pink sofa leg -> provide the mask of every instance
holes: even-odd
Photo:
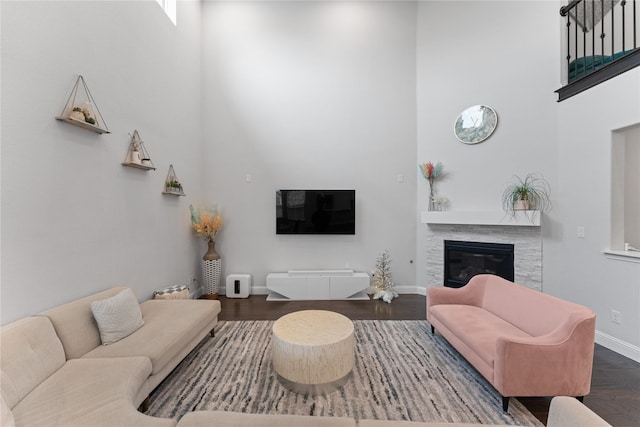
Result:
[[[504,397],[503,395],[502,399],[502,403],[503,409],[504,412],[508,412],[509,400],[511,398],[507,397]]]

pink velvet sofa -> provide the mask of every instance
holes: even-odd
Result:
[[[589,308],[536,291],[493,275],[476,275],[462,288],[431,287],[427,293],[427,317],[433,332],[438,331],[503,397],[503,410],[508,411],[509,397],[542,396],[573,396],[581,398],[589,393],[591,380],[595,330],[595,314]]]

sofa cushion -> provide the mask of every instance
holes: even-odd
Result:
[[[586,317],[592,316],[591,310],[585,307],[506,280],[498,276],[482,275],[486,281],[482,307],[533,336],[541,336],[549,334],[556,329],[558,325],[566,323],[572,314],[579,314]]]
[[[39,385],[62,367],[65,362],[65,354],[61,343],[57,336],[49,319],[45,317],[26,317],[3,326],[0,330],[0,340],[2,344],[0,348],[0,364],[1,372],[0,381],[3,398],[9,407],[13,408]]]
[[[479,307],[474,306],[451,304],[444,304],[431,307],[431,314],[442,323],[460,340],[475,351],[480,358],[489,366],[493,367],[496,350],[496,341],[498,337],[529,338],[530,335],[491,313]]]
[[[152,421],[157,420],[160,425],[173,425],[172,420],[163,420],[138,414],[132,403],[135,395],[150,374],[151,368],[150,361],[142,356],[130,358],[96,359],[76,359],[68,361],[62,368],[44,381],[18,404],[12,409],[17,425],[34,426],[62,426],[66,427],[77,426],[121,426],[154,425],[145,422],[145,417]]]
[[[65,354],[67,359],[79,358],[91,350],[101,345],[101,341],[97,324],[90,308],[91,302],[101,300],[115,295],[127,287],[115,287],[53,308],[43,313],[50,319],[54,326],[55,330],[63,345]]]
[[[126,289],[113,296],[102,300],[92,302],[90,306],[99,330],[102,344],[107,345],[118,341],[134,332],[142,326],[144,322],[136,296],[131,289]]]
[[[253,414],[218,411],[197,411],[186,414],[179,422],[177,427],[209,427],[213,426],[220,427],[270,427],[274,426],[283,427],[297,427],[301,426],[310,427],[329,427],[333,426],[344,427],[356,427],[356,422],[353,418],[330,416],[279,415]]]
[[[15,420],[12,412],[5,400],[4,397],[0,396],[0,427],[15,427]]]
[[[92,358],[138,356],[145,356],[151,359],[153,375],[158,372],[186,346],[194,337],[198,333],[208,325],[214,323],[220,311],[220,305],[216,301],[200,300],[151,300],[143,302],[140,306],[146,324],[125,339],[107,346],[100,346],[87,353],[83,357]]]
[[[572,397],[562,396],[556,396],[551,401],[548,414],[547,427],[564,427],[568,426],[597,427],[610,427],[612,426],[578,400]]]

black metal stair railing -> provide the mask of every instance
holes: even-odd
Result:
[[[559,102],[640,65],[640,54],[637,22],[640,11],[636,0],[573,0],[560,9],[560,15],[566,18],[566,63],[565,86],[557,90]]]

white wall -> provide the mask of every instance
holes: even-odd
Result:
[[[553,204],[557,201],[554,193],[557,168],[557,122],[555,89],[559,88],[559,29],[556,3],[532,1],[507,2],[449,1],[418,2],[417,77],[417,163],[440,160],[444,165],[442,179],[436,182],[436,192],[449,198],[449,210],[478,211],[502,211],[501,194],[514,175],[524,176],[528,173],[542,173],[551,184]],[[475,145],[466,145],[459,142],[453,134],[454,121],[465,108],[479,104],[493,106],[498,115],[498,128],[488,140]],[[426,252],[427,224],[418,224],[417,284],[424,287],[442,284],[428,282],[427,263],[432,262]],[[426,210],[429,185],[416,168],[418,222],[420,211]],[[559,221],[556,210],[544,218],[543,237],[554,233],[554,224]]]
[[[624,215],[624,219],[625,241],[635,248],[640,248],[640,126],[637,126],[625,132],[625,143],[626,149],[624,190],[625,194]]]
[[[351,268],[368,273],[375,268],[376,257],[387,248],[392,258],[392,275],[397,286],[415,286],[415,172],[416,168],[415,137],[415,20],[416,4],[408,2],[205,2],[203,6],[204,127],[205,143],[205,198],[222,206],[226,222],[216,247],[223,258],[223,273],[252,273],[255,287],[265,286],[266,273],[294,269]],[[279,188],[356,189],[356,236],[275,236],[275,191]],[[398,183],[398,174],[404,175],[404,182]],[[252,182],[246,183],[246,174],[251,174]]]
[[[558,104],[555,91],[560,85],[560,43],[563,27],[558,14],[559,2],[420,2],[418,6],[417,79],[417,126],[418,162],[441,160],[448,174],[437,186],[438,192],[450,198],[450,210],[500,210],[500,196],[511,175],[542,172],[551,184],[553,208],[543,219],[543,291],[591,307],[597,314],[597,342],[640,361],[640,264],[606,257],[603,253],[611,241],[611,147],[613,130],[640,123],[640,71],[636,69]],[[499,116],[498,128],[493,136],[481,144],[469,146],[458,143],[452,132],[454,118],[465,108],[481,102],[495,107]],[[425,281],[426,233],[419,227],[417,284],[423,286],[434,285]],[[418,212],[426,209],[427,182],[417,173]],[[622,324],[611,323],[609,316],[612,309],[622,312]],[[576,238],[577,227],[585,227],[585,239]]]
[[[580,302],[595,310],[597,317],[597,341],[636,360],[640,360],[640,263],[606,256],[603,251],[610,248],[611,237],[612,159],[612,142],[615,130],[640,123],[640,69],[637,68],[571,98],[559,104],[558,115],[560,125],[558,134],[559,154],[558,182],[556,194],[561,202],[557,204],[557,213],[562,220],[559,236],[545,243],[548,257],[545,261],[545,287],[548,292]],[[622,324],[616,324],[610,321],[611,309],[621,312]],[[585,227],[585,239],[576,238],[576,227]]]
[[[553,209],[543,220],[543,291],[593,307],[597,315],[598,342],[640,360],[640,264],[605,256],[611,237],[611,132],[640,123],[640,70],[635,69],[559,104],[553,91],[560,86],[560,22],[557,2],[205,2],[201,10],[198,2],[179,2],[178,27],[173,27],[155,2],[1,2],[2,225],[2,323],[116,284],[131,284],[143,299],[155,288],[187,281],[198,271],[198,258],[205,248],[189,228],[188,203],[217,202],[222,206],[226,221],[218,245],[226,273],[249,272],[261,287],[268,272],[300,268],[344,268],[371,271],[378,253],[389,248],[396,284],[425,291],[425,229],[417,214],[426,208],[427,182],[417,173],[418,162],[442,160],[446,174],[436,190],[450,199],[449,210],[499,210],[501,194],[513,174],[542,172],[552,184]],[[275,236],[275,190],[279,188],[356,188],[358,200],[356,236]],[[55,121],[78,72],[84,74],[113,134],[98,135]],[[493,106],[500,116],[497,131],[488,141],[471,147],[457,142],[452,131],[454,119],[466,107],[481,103]],[[130,132],[139,129],[159,170],[144,172],[121,167]],[[179,199],[159,194],[169,163],[173,163],[189,196]],[[622,312],[622,324],[609,321],[611,308]],[[585,227],[585,239],[576,239],[576,227]]]
[[[131,285],[141,299],[148,299],[154,289],[186,282],[198,271],[198,246],[189,225],[188,204],[202,193],[200,96],[201,76],[200,49],[200,5],[196,2],[180,2],[178,13],[179,26],[175,27],[155,1],[87,2],[48,1],[38,2],[2,2],[1,24],[2,204],[2,266],[1,299],[2,323],[119,284]],[[78,74],[83,74],[112,134],[99,135],[53,119],[63,108]],[[158,170],[146,172],[121,166],[134,128],[140,132]],[[189,196],[181,198],[162,195],[163,181],[172,162]]]

